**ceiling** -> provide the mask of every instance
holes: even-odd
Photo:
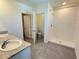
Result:
[[[47,6],[49,2],[52,6],[53,7],[57,7],[62,6],[62,4],[64,1],[68,4],[66,5],[75,4],[79,4],[79,0],[16,0],[18,1],[28,5],[34,8],[43,8],[47,7]]]

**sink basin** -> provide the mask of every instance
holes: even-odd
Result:
[[[5,49],[2,48],[2,44],[0,44],[0,50],[3,51],[8,51],[13,50],[18,48],[22,45],[22,41],[20,40],[7,40],[9,41],[8,45],[7,43]]]

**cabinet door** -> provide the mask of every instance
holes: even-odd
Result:
[[[14,56],[9,59],[31,59],[31,52],[30,47],[29,47],[25,49]]]

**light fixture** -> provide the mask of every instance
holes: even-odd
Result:
[[[66,5],[66,2],[63,2],[62,5]]]

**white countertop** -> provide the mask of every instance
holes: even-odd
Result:
[[[31,47],[31,44],[22,40],[23,44],[18,48],[14,50],[8,51],[9,52],[0,51],[0,59],[7,59],[19,52],[25,48],[29,47],[30,45]],[[19,39],[17,37],[10,35],[9,35],[5,37],[0,37],[0,40],[4,40],[11,39],[15,39],[13,40]],[[20,38],[20,40],[21,40],[21,39]]]

